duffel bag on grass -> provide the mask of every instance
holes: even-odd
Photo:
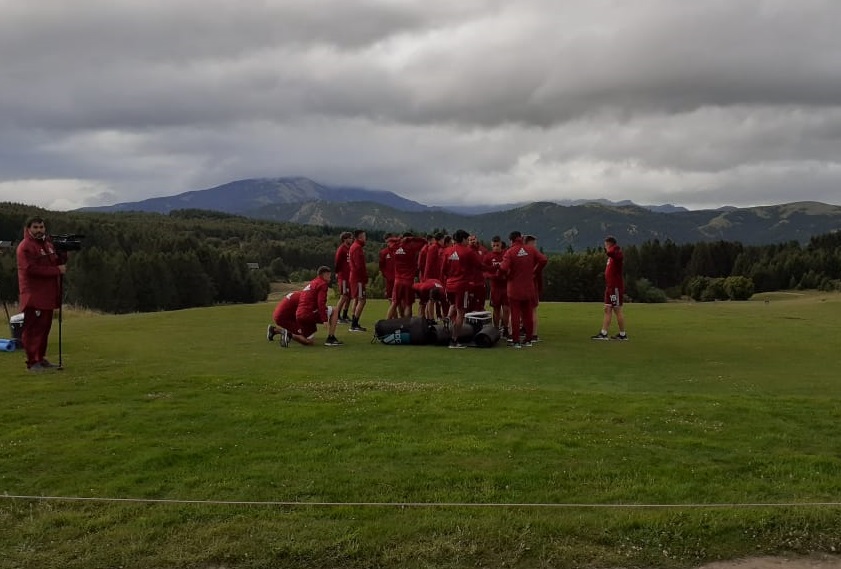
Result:
[[[409,318],[387,319],[380,320],[375,323],[375,336],[381,343],[389,345],[420,345],[429,343],[429,327],[425,319],[420,317],[413,317]]]

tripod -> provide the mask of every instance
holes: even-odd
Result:
[[[59,308],[59,316],[58,320],[59,326],[58,346],[59,354],[59,359],[57,371],[63,371],[62,333],[63,315],[64,284],[64,277],[63,273],[60,277],[60,285]]]

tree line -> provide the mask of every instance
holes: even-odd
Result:
[[[654,240],[624,248],[626,293],[632,302],[663,302],[670,298],[690,297],[699,301],[728,299],[743,300],[755,293],[786,289],[817,289],[825,291],[841,291],[841,233],[837,232],[812,237],[808,243],[793,242],[755,246],[746,246],[738,242],[721,241],[679,244],[669,241]],[[564,254],[551,256],[545,271],[544,299],[560,301],[599,301],[603,296],[603,275],[605,256],[601,250],[592,249],[579,253],[569,251]]]
[[[65,282],[65,299],[67,303],[113,313],[141,312],[205,306],[222,303],[246,303],[266,300],[272,281],[309,279],[319,265],[332,266],[340,229],[263,221],[223,213],[198,210],[178,210],[167,215],[150,213],[109,213],[53,212],[18,204],[3,204],[0,208],[0,240],[20,241],[26,220],[35,215],[43,217],[51,234],[71,233],[84,235],[82,250],[70,254]],[[0,254],[0,295],[8,301],[17,300],[18,292],[14,249]],[[383,233],[372,232],[374,239]]]
[[[179,309],[225,303],[246,303],[266,300],[272,281],[303,281],[312,278],[318,265],[332,266],[341,228],[310,226],[257,220],[229,214],[199,210],[178,210],[169,214],[52,212],[17,204],[0,204],[0,240],[20,241],[26,219],[36,214],[45,218],[51,234],[74,233],[85,234],[83,249],[70,255],[65,294],[66,302],[112,313]],[[752,293],[784,289],[841,290],[841,232],[813,237],[806,245],[795,242],[754,246],[725,241],[684,244],[656,240],[624,248],[626,292],[632,302],[658,302],[684,295],[700,300],[748,298]],[[544,274],[544,301],[599,301],[603,298],[605,255],[599,248],[578,252],[551,253]],[[0,295],[10,302],[18,295],[14,250],[0,254]],[[384,231],[369,231],[368,257],[372,296],[381,296],[385,285],[377,267],[377,254],[385,239]]]

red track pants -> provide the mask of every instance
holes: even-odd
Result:
[[[534,303],[530,300],[517,300],[509,298],[510,309],[511,327],[510,333],[514,343],[520,343],[520,333],[521,321],[525,331],[525,341],[532,341],[534,333]]]
[[[54,310],[38,310],[28,308],[24,310],[24,322],[22,330],[22,342],[27,358],[27,368],[42,361],[46,354],[49,334],[51,329],[53,318]]]

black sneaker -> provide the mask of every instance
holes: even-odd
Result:
[[[524,347],[533,347],[533,341],[526,341],[521,345]]]
[[[466,346],[458,342],[451,341],[448,347],[451,349],[462,349],[466,347]]]
[[[274,336],[276,335],[276,331],[273,325],[269,324],[267,327],[266,332],[266,337],[269,342],[273,341]]]
[[[618,334],[610,337],[611,340],[615,340],[626,341],[629,339],[627,335],[628,334]]]
[[[327,346],[339,346],[343,345],[343,342],[339,340],[335,337],[328,337],[324,345]]]
[[[353,322],[349,319],[350,318],[345,317],[341,317],[338,319],[338,323],[343,324],[349,324]]]
[[[290,334],[287,329],[282,329],[281,331],[281,335],[280,346],[284,348],[288,348],[290,343]]]
[[[353,325],[349,328],[349,332],[366,332],[367,328],[357,324],[358,325]]]
[[[600,332],[598,334],[591,336],[592,341],[593,340],[606,340],[604,341],[610,340],[610,337],[606,333],[604,334]]]

